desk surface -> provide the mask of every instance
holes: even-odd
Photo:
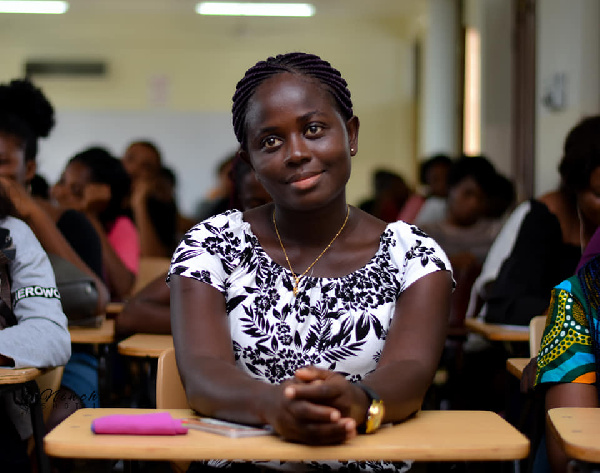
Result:
[[[92,344],[103,343],[112,343],[115,339],[115,323],[113,319],[105,319],[100,327],[69,327],[69,331],[71,336],[71,343],[88,343]]]
[[[510,328],[513,326],[507,326],[499,324],[491,324],[475,318],[469,318],[465,319],[465,327],[471,331],[482,335],[489,340],[494,341],[498,341],[529,342],[529,330],[526,326],[521,329]]]
[[[519,379],[522,377],[523,371],[529,362],[530,362],[531,358],[509,358],[506,363],[506,367],[508,372]]]
[[[120,354],[128,356],[158,358],[163,351],[173,347],[173,340],[172,335],[146,334],[135,334],[119,342],[118,346],[118,350]]]
[[[40,375],[44,372],[44,370],[31,367],[26,368],[15,369],[5,368],[0,368],[0,385],[7,384],[17,384],[26,382],[34,379]]]
[[[119,314],[123,310],[124,304],[123,302],[111,302],[106,305],[105,310],[106,313],[109,318]]]
[[[485,411],[423,411],[413,418],[394,426],[387,426],[372,435],[360,435],[344,445],[319,447],[288,443],[275,436],[265,436],[234,439],[197,430],[190,429],[186,435],[168,436],[96,435],[91,432],[91,422],[93,418],[113,414],[127,414],[157,412],[156,410],[115,408],[107,409],[79,409],[48,434],[44,440],[47,455],[70,458],[138,459],[183,461],[210,459],[265,460],[394,460],[413,459],[417,461],[462,461],[510,460],[526,458],[529,451],[529,440],[496,413]],[[176,418],[190,417],[192,411],[185,409],[167,410]]]
[[[556,408],[548,411],[548,415],[552,428],[559,439],[568,456],[578,460],[595,463],[600,463],[600,408]]]

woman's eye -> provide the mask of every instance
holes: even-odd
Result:
[[[262,145],[265,148],[272,148],[277,146],[280,144],[281,140],[275,137],[267,137],[267,138],[263,140]]]
[[[315,124],[311,124],[313,125],[309,125],[307,128],[306,134],[309,136],[317,135],[323,128],[322,126]]]

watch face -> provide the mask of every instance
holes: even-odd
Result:
[[[367,417],[365,433],[371,433],[375,431],[380,427],[384,414],[384,403],[380,400],[373,400],[369,408]]]

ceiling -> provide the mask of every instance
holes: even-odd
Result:
[[[363,18],[367,17],[378,18],[392,18],[412,21],[426,13],[427,0],[297,0],[301,1],[308,1],[316,6],[316,16],[338,16]],[[158,13],[178,15],[192,13],[198,0],[69,0],[70,6],[69,12],[73,14],[78,13],[111,13],[120,14]],[[290,0],[275,0],[282,3],[290,3]]]

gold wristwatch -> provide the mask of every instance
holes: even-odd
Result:
[[[359,383],[354,383],[365,392],[370,402],[370,404],[367,410],[365,423],[363,429],[362,429],[364,433],[369,434],[374,432],[380,428],[385,413],[385,409],[383,401],[380,398],[371,388]]]

